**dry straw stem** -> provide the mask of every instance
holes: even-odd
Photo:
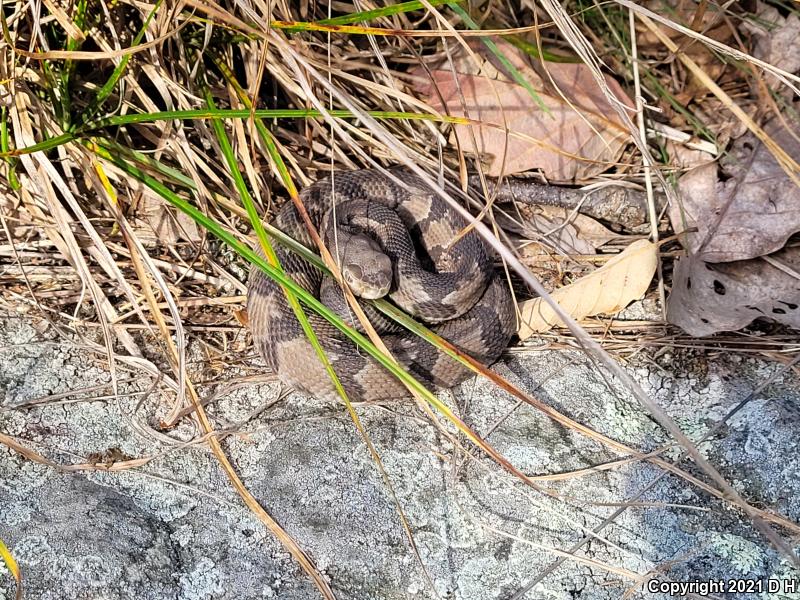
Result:
[[[646,140],[647,136],[644,113],[644,99],[642,95],[637,42],[634,13],[629,10],[629,32],[631,39],[631,57],[635,98],[637,123],[641,139]],[[655,244],[659,243],[658,220],[654,195],[652,171],[654,167],[649,154],[644,154],[643,159],[644,176],[648,206],[648,216],[651,228],[650,241]],[[662,318],[666,323],[666,298],[661,254],[656,253],[659,301],[661,306]]]
[[[311,578],[323,597],[329,600],[335,599],[332,589],[322,576],[316,566],[297,543],[268,513],[242,482],[223,450],[218,437],[209,435],[207,441],[212,451],[234,487],[247,506],[287,549]],[[207,435],[213,433],[214,429],[207,415],[193,383],[185,374],[185,364],[181,362],[180,353],[167,329],[161,311],[155,308],[156,301],[140,258],[147,257],[147,253],[131,233],[123,216],[118,212],[117,216],[127,243],[131,244],[131,258],[148,302],[152,308],[151,313],[156,321],[168,350],[168,355],[173,363],[179,367],[179,389],[187,391],[202,428]],[[171,296],[156,267],[150,263],[149,268],[151,274],[163,283],[163,291],[168,302]],[[180,324],[180,317],[173,302],[170,308],[176,323]],[[116,203],[111,202],[111,207],[117,207]],[[176,409],[180,408],[183,404],[176,404]]]
[[[15,600],[22,600],[23,587],[21,573],[19,568],[13,556],[1,538],[0,540],[0,558],[7,567],[14,578],[16,585]]]
[[[275,160],[275,165],[294,204],[315,244],[320,251],[324,262],[336,280],[346,299],[371,340],[388,358],[397,364],[393,357],[375,330],[353,294],[345,283],[341,271],[316,230],[291,178],[280,158],[272,137],[264,129],[264,141]],[[423,562],[410,526],[397,496],[393,485],[384,467],[383,462],[346,393],[340,383],[333,367],[323,354],[321,359],[330,370],[331,377],[355,426],[362,438],[391,496],[412,550],[432,593],[438,597],[434,583]],[[261,243],[262,249],[273,266],[280,266],[275,255],[270,246],[260,220],[256,219],[253,223]],[[256,139],[256,121],[251,117],[248,122],[251,139]],[[410,385],[408,388],[422,406],[428,407],[423,399]],[[249,154],[242,157],[248,171],[254,173]],[[284,292],[291,302],[292,297],[288,289],[284,288]],[[253,107],[253,103],[242,94],[242,98]],[[242,144],[241,149],[247,148],[248,144]],[[250,199],[242,198],[251,204]]]
[[[681,61],[722,103],[728,109],[755,135],[763,142],[765,146],[772,154],[791,180],[800,188],[800,165],[791,157],[748,115],[713,81],[703,69],[688,56],[648,17],[644,15],[638,15],[639,19],[653,32],[666,47],[678,57]]]
[[[645,17],[658,22],[693,39],[698,40],[721,53],[742,61],[754,64],[773,74],[793,91],[796,95],[800,95],[800,88],[796,87],[794,83],[800,83],[800,76],[792,74],[742,51],[738,50],[673,21],[652,11],[638,3],[628,0],[613,0],[618,4],[627,7],[641,17]]]
[[[40,52],[31,52],[14,46],[14,52],[26,58],[37,60],[90,60],[113,59],[134,55],[161,44],[174,36],[190,23],[192,19],[186,19],[181,25],[150,41],[141,44],[118,50],[98,51],[83,51],[69,50],[67,51],[59,50]]]
[[[42,0],[48,10],[55,18],[67,34],[70,39],[78,41],[85,41],[86,37],[82,31],[77,27],[74,24],[70,18],[62,8],[58,6],[51,0]]]
[[[590,567],[592,567],[627,578],[638,584],[642,583],[645,578],[641,575],[628,569],[613,566],[598,560],[580,556],[573,553],[567,552],[554,547],[538,543],[523,537],[492,526],[484,522],[469,515],[470,520],[477,525],[486,530],[505,538],[513,540],[538,549],[544,550],[556,556]]]
[[[93,179],[98,195],[105,200],[110,211],[115,217],[115,222],[119,227],[129,251],[131,262],[152,315],[161,334],[161,340],[167,345],[168,351],[167,355],[177,375],[179,394],[167,421],[183,406],[187,379],[186,372],[186,337],[179,311],[168,285],[160,271],[153,262],[146,250],[135,234],[121,210],[112,186],[99,163],[94,162],[94,171],[100,180]],[[153,277],[164,300],[174,323],[176,340],[174,344],[161,311],[157,309],[157,300],[147,274]],[[148,323],[134,299],[133,305],[143,322]],[[90,162],[85,157],[83,162]]]
[[[157,455],[142,457],[136,459],[115,461],[109,464],[101,462],[90,462],[64,465],[53,461],[26,446],[13,437],[0,433],[0,443],[19,454],[30,461],[47,466],[64,473],[75,472],[95,471],[118,472],[141,467],[159,457]]]

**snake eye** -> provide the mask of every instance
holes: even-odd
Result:
[[[363,273],[362,269],[359,265],[355,264],[349,264],[345,266],[345,270],[349,276],[348,280],[349,279],[353,281],[361,281],[363,277]]]

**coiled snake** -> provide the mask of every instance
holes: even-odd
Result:
[[[512,299],[505,283],[495,276],[490,257],[482,240],[473,232],[457,238],[467,224],[416,176],[402,169],[390,171],[402,186],[376,169],[339,172],[320,180],[302,191],[301,197],[311,219],[339,264],[345,278],[355,295],[368,299],[384,296],[469,355],[487,365],[495,361],[513,336],[515,321]],[[337,399],[335,390],[279,286],[255,266],[249,277],[247,308],[254,344],[270,369],[288,386],[321,399]],[[351,400],[375,400],[408,396],[404,386],[323,318],[306,309],[309,320]],[[371,320],[394,357],[423,384],[439,388],[450,388],[469,376],[469,371],[422,339],[392,323],[363,303]],[[276,245],[277,254],[285,273],[357,328],[336,283],[292,251]],[[287,201],[273,224],[312,250],[314,245],[293,203]]]

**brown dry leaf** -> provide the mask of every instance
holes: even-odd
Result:
[[[770,263],[764,258],[726,263],[710,264],[695,257],[683,258],[676,262],[673,277],[673,288],[667,304],[667,315],[668,321],[679,326],[692,336],[706,336],[722,331],[735,331],[747,325],[757,318],[766,317],[800,330],[800,246],[782,250],[770,256]]]
[[[795,13],[791,13],[786,17],[781,16],[776,8],[759,2],[756,11],[758,19],[749,19],[743,20],[739,27],[741,31],[752,35],[755,42],[752,54],[757,58],[765,61],[790,73],[800,72],[800,19]],[[777,86],[778,80],[774,75],[764,73],[768,86],[780,90],[783,86]]]
[[[501,214],[497,214],[498,222],[504,230],[514,232],[530,240],[537,240],[544,237],[554,249],[566,255],[583,255],[596,254],[596,249],[613,239],[621,236],[606,228],[595,219],[562,207],[543,205],[520,205],[516,208],[522,221],[514,220]]]
[[[781,248],[792,234],[800,230],[800,189],[789,178],[772,155],[751,133],[737,140],[725,161],[724,170],[733,177],[725,181],[718,181],[716,164],[703,165],[685,175],[679,180],[680,203],[670,207],[669,214],[674,230],[679,233],[696,227],[697,233],[687,233],[682,239],[692,254],[697,254],[699,259],[711,262],[725,262],[752,258],[773,252]],[[800,156],[800,142],[775,119],[763,128],[790,156]]]
[[[657,246],[646,240],[638,240],[597,270],[573,283],[554,291],[551,295],[566,312],[576,320],[599,314],[609,314],[617,312],[645,293],[655,273],[657,264]],[[535,333],[544,332],[561,323],[551,307],[539,297],[520,304],[521,324],[518,334],[523,341]]]
[[[475,126],[458,125],[454,129],[455,137],[465,151],[488,156],[487,174],[494,177],[522,172],[537,168],[551,181],[570,182],[589,177],[605,170],[618,159],[629,137],[628,132],[584,65],[552,63],[537,65],[541,75],[536,72],[519,50],[506,43],[499,43],[499,47],[536,91],[549,112],[544,111],[524,87],[512,81],[509,75],[491,64],[493,58],[482,64],[478,74],[461,59],[456,77],[448,70],[434,70],[432,75],[445,104],[432,89],[422,90],[431,106],[438,111],[469,118],[482,124]],[[616,81],[607,77],[609,87],[621,102],[629,106],[633,104]]]
[[[179,211],[174,211],[162,198],[145,193],[140,199],[135,210],[135,217],[133,221],[134,230],[144,243],[151,243],[158,242],[170,245],[182,240],[189,241],[199,241],[201,237],[197,224],[190,217]]]

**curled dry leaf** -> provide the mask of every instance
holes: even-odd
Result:
[[[770,256],[770,262],[763,258],[725,263],[711,264],[692,256],[676,261],[673,278],[673,289],[668,301],[667,312],[668,321],[679,326],[692,336],[704,336],[723,331],[735,331],[749,324],[758,317],[766,317],[800,330],[800,246],[782,250]]]
[[[669,216],[675,231],[680,233],[696,227],[697,232],[687,234],[680,239],[698,259],[713,262],[737,261],[769,254],[781,248],[792,234],[800,230],[800,189],[787,175],[766,147],[749,134],[737,140],[722,167],[731,178],[724,181],[718,181],[716,164],[707,164],[687,173],[679,181],[680,204],[670,207]],[[796,136],[799,132],[787,131],[778,120],[773,120],[763,128],[791,157],[800,156],[800,143]]]
[[[549,246],[566,255],[584,254],[583,255],[595,254],[596,249],[613,239],[621,236],[606,228],[594,219],[562,207],[542,205],[519,205],[514,219],[499,213],[495,215],[501,227],[506,231],[511,231],[529,240],[534,241],[544,238]]]
[[[432,71],[433,82],[439,93],[431,87],[423,91],[430,105],[437,111],[474,120],[478,125],[459,125],[454,128],[454,135],[463,150],[490,157],[486,174],[494,177],[522,172],[538,168],[552,181],[571,182],[602,172],[618,159],[628,139],[628,131],[586,67],[581,64],[551,63],[536,62],[537,71],[521,52],[509,44],[500,42],[498,47],[530,85],[535,89],[545,110],[526,88],[514,81],[501,64],[496,68],[488,61],[478,74],[473,74],[464,60],[457,61],[457,73],[442,69]],[[629,106],[634,106],[617,82],[607,76],[607,84],[619,101]]]
[[[630,245],[625,251],[611,259],[603,267],[571,284],[554,291],[551,295],[568,314],[577,320],[593,315],[615,313],[627,306],[630,302],[643,296],[649,286],[657,267],[657,245],[645,240],[638,240]],[[562,323],[553,310],[541,297],[524,302],[520,305],[521,323],[518,333],[520,339],[525,340],[535,333],[540,333]]]

